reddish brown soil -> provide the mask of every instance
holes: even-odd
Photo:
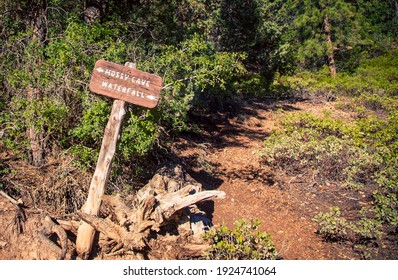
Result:
[[[284,259],[297,259],[301,260],[316,259],[347,259],[358,258],[351,249],[335,243],[328,243],[322,240],[320,236],[316,234],[316,224],[311,219],[320,211],[328,211],[330,207],[334,205],[338,195],[331,187],[327,190],[325,186],[315,189],[311,182],[307,183],[299,178],[282,176],[262,165],[258,154],[265,139],[275,127],[277,119],[281,117],[286,111],[309,111],[316,114],[327,108],[334,115],[335,111],[331,103],[324,103],[312,104],[303,102],[291,104],[284,102],[279,103],[262,101],[255,101],[246,103],[238,117],[231,119],[213,116],[203,120],[204,129],[201,133],[194,135],[188,135],[176,141],[173,148],[174,153],[186,163],[196,175],[196,179],[204,184],[205,188],[222,190],[227,194],[226,199],[218,200],[213,204],[204,206],[213,217],[214,225],[224,224],[232,228],[235,221],[244,218],[248,220],[258,218],[261,222],[261,229],[272,235],[275,246]]]

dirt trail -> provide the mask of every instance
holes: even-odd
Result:
[[[223,223],[232,228],[235,221],[244,218],[248,220],[258,218],[261,222],[261,229],[272,235],[275,246],[284,259],[297,259],[301,260],[316,259],[349,259],[353,257],[351,252],[338,247],[339,245],[323,242],[316,233],[316,225],[311,219],[319,211],[326,211],[329,206],[323,201],[317,201],[314,192],[296,191],[294,186],[287,182],[277,181],[273,172],[260,164],[258,153],[264,140],[275,127],[275,121],[278,115],[278,111],[323,110],[327,104],[318,104],[316,109],[313,104],[299,103],[294,104],[267,102],[249,102],[243,108],[239,117],[217,122],[203,134],[198,137],[187,137],[177,142],[174,151],[176,155],[187,162],[205,187],[217,189],[223,191],[228,195],[226,199],[217,201],[210,208],[215,226]]]

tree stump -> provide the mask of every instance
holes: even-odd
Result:
[[[101,243],[105,247],[113,247],[112,254],[119,250],[123,253],[127,251],[144,253],[148,258],[159,256],[151,249],[164,248],[165,244],[173,244],[173,252],[169,252],[168,258],[182,258],[185,252],[191,256],[201,253],[207,247],[198,236],[211,226],[211,221],[205,217],[205,213],[199,210],[196,204],[205,201],[225,197],[225,193],[218,191],[203,191],[201,185],[185,172],[180,165],[172,164],[167,164],[159,170],[149,182],[140,190],[136,194],[124,199],[119,196],[104,196],[102,210],[107,218],[102,218],[79,212],[80,218],[89,224],[103,235],[107,241]]]

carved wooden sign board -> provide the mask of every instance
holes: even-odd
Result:
[[[153,108],[157,105],[162,87],[162,80],[159,76],[114,63],[103,60],[100,60],[96,62],[91,78],[90,85],[90,90],[95,93],[117,99],[123,100],[127,102],[149,108]]]

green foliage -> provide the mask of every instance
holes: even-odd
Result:
[[[350,2],[342,0],[334,1],[324,1],[302,0],[300,1],[286,1],[283,10],[289,13],[292,21],[292,26],[291,31],[286,34],[291,37],[292,43],[296,49],[296,57],[298,61],[302,66],[311,68],[325,65],[327,56],[332,50],[328,50],[326,42],[326,36],[324,20],[328,17],[332,34],[332,43],[335,48],[339,50],[349,51],[358,45],[367,44],[361,28],[362,21],[361,14],[357,11],[355,6]]]
[[[293,52],[290,43],[284,40],[283,34],[286,30],[286,26],[283,20],[286,16],[280,12],[283,1],[278,1],[240,0],[238,1],[221,1],[219,16],[217,20],[219,27],[219,42],[221,49],[236,52],[243,52],[247,53],[248,57],[245,61],[245,65],[249,71],[243,78],[243,83],[249,83],[249,85],[261,86],[264,90],[259,90],[256,88],[248,88],[243,84],[243,93],[266,94],[262,91],[267,90],[276,73],[287,73],[292,69],[293,61]]]
[[[73,145],[69,135],[77,136],[79,140],[96,144],[102,137],[104,125],[101,129],[93,111],[105,109],[96,107],[95,98],[89,98],[86,86],[91,74],[91,70],[96,60],[103,57],[116,61],[121,61],[120,49],[124,53],[123,44],[117,39],[118,32],[109,31],[113,26],[95,26],[89,27],[78,21],[71,21],[61,35],[51,41],[45,46],[40,46],[27,39],[32,36],[30,31],[25,32],[20,31],[9,39],[6,46],[7,50],[2,66],[10,69],[5,77],[5,83],[8,95],[14,96],[13,100],[5,100],[13,110],[9,112],[13,117],[16,127],[21,128],[34,127],[41,132],[48,141],[47,149],[53,144],[67,148]],[[27,145],[21,140],[10,135],[12,141],[21,146]],[[27,99],[27,92],[32,92],[36,98]],[[81,115],[88,115],[81,119],[82,123],[78,125]],[[89,116],[94,116],[93,120],[87,120]],[[77,124],[76,131],[72,131]],[[92,141],[86,138],[93,137]],[[13,62],[13,68],[9,64]],[[14,54],[24,54],[18,56]]]
[[[398,203],[397,194],[395,193],[387,193],[383,194],[383,193],[379,191],[375,191],[373,194],[373,198],[375,203],[375,208],[374,210],[376,218],[381,221],[388,224],[395,226],[398,224]]]
[[[319,118],[313,116],[307,113],[293,114],[281,121],[284,129],[273,132],[267,140],[261,153],[265,163],[277,168],[282,168],[291,173],[299,172],[305,168],[311,168],[315,173],[317,179],[322,181],[326,180],[342,184],[347,187],[356,188],[361,188],[364,183],[371,184],[373,176],[379,169],[383,161],[382,156],[374,152],[371,147],[357,145],[358,142],[362,141],[362,134],[359,127],[354,125],[348,124],[340,120],[335,120],[329,117]]]
[[[330,209],[330,212],[326,213],[321,212],[316,215],[313,219],[313,221],[317,222],[320,227],[318,231],[321,234],[327,239],[332,240],[337,240],[343,238],[347,235],[348,223],[344,218],[341,218],[341,213],[339,208],[335,206]]]
[[[46,141],[51,141],[55,139],[62,139],[66,136],[67,130],[67,122],[65,122],[65,118],[69,113],[68,109],[64,104],[60,104],[58,100],[54,100],[50,98],[43,98],[42,100],[22,98],[14,98],[9,104],[11,110],[0,113],[0,126],[4,135],[0,139],[0,143],[6,148],[12,149],[17,154],[24,152],[28,145],[28,142],[26,138],[26,131],[29,126],[37,131],[43,131],[46,135]]]
[[[280,122],[283,129],[274,131],[266,141],[262,153],[264,162],[277,168],[282,168],[292,173],[298,172],[304,168],[312,168],[320,179],[325,179],[341,183],[347,187],[358,188],[375,184],[386,190],[396,192],[397,188],[396,180],[398,176],[396,169],[397,163],[396,159],[398,154],[397,145],[397,114],[392,112],[386,120],[375,117],[361,118],[356,122],[345,122],[328,117],[316,117],[307,113],[291,114]]]
[[[257,1],[253,0],[224,0],[221,5],[220,18],[221,39],[220,42],[223,47],[239,51],[246,51],[256,44],[257,28],[260,23],[260,18]]]
[[[221,226],[217,229],[206,233],[204,237],[207,240],[211,241],[212,245],[211,250],[205,255],[206,259],[217,260],[272,260],[280,258],[274,246],[270,235],[265,232],[262,232],[258,229],[260,224],[258,220],[248,222],[243,219],[235,223],[236,226],[233,230],[229,229],[225,226]]]
[[[398,16],[396,10],[396,2],[393,0],[386,0],[382,1],[376,0],[359,0],[358,3],[358,7],[361,12],[366,20],[366,27],[370,34],[375,34],[380,42],[378,45],[378,48],[384,48],[388,47],[391,39],[392,38],[397,36]]]
[[[98,158],[98,150],[80,144],[76,144],[71,147],[69,151],[71,155],[75,156],[76,159],[74,163],[75,165],[84,170],[87,170],[88,167],[93,168],[94,168]]]
[[[103,137],[104,129],[107,123],[109,117],[110,111],[110,107],[108,103],[103,100],[99,100],[93,103],[88,109],[83,112],[83,116],[81,120],[79,125],[70,131],[70,135],[76,137],[79,141],[87,144],[88,146],[91,143],[98,145],[100,144]]]
[[[217,94],[222,96],[228,94],[227,88],[232,82],[235,76],[245,73],[245,69],[241,61],[245,59],[245,54],[222,52],[217,51],[201,36],[196,35],[184,41],[179,46],[169,46],[159,47],[153,55],[145,61],[141,68],[146,69],[156,69],[156,72],[163,73],[164,83],[161,99],[158,106],[155,110],[160,122],[164,128],[179,131],[189,130],[192,126],[189,123],[188,113],[196,108],[199,94],[206,99],[210,99]]]
[[[138,117],[131,113],[126,124],[124,129],[123,129],[119,145],[120,145],[120,151],[127,160],[131,155],[138,154],[143,155],[147,153],[152,147],[154,143],[158,136],[157,131],[156,120],[154,120],[154,117],[148,110],[144,116]]]
[[[38,131],[45,131],[48,136],[56,134],[61,136],[66,126],[65,119],[68,113],[68,108],[62,104],[60,104],[58,100],[53,100],[49,98],[43,98],[42,100],[32,99],[15,99],[11,107],[17,111],[22,111],[21,120],[25,127],[34,127]]]
[[[27,145],[26,139],[26,132],[24,124],[18,120],[16,121],[12,112],[0,111],[0,150],[7,149],[13,150],[17,155],[21,154],[21,150]]]
[[[296,63],[304,69],[319,69],[328,64],[328,59],[327,55],[333,52],[338,72],[352,70],[359,65],[361,58],[377,56],[394,46],[396,39],[397,22],[395,12],[395,1],[358,1],[354,2],[345,0],[329,1],[299,0],[301,1],[285,1],[283,6],[277,12],[285,17],[285,27],[283,38],[284,42],[289,42],[294,51]],[[329,20],[332,45],[333,49],[328,49],[324,21],[327,15]]]
[[[356,69],[351,72],[345,72],[339,73],[335,79],[331,78],[327,66],[316,72],[305,71],[297,73],[293,76],[279,76],[274,82],[272,88],[277,96],[284,94],[288,91],[294,96],[303,97],[303,92],[313,96],[331,94],[340,96],[343,95],[351,97],[355,97],[354,102],[368,106],[372,106],[377,102],[376,106],[386,107],[391,108],[391,98],[397,95],[398,91],[398,75],[396,70],[398,66],[398,49],[393,49],[379,57],[359,60],[361,63]],[[395,108],[397,103],[393,101]]]
[[[126,159],[136,153],[143,154],[148,152],[159,135],[159,131],[179,131],[188,130],[193,127],[189,122],[189,112],[195,108],[199,94],[208,97],[218,94],[223,94],[236,76],[244,73],[245,69],[241,61],[245,58],[245,54],[240,54],[216,51],[211,43],[204,38],[211,35],[190,34],[192,30],[207,30],[205,26],[195,27],[193,23],[186,26],[187,37],[181,37],[175,45],[169,45],[148,41],[147,36],[140,41],[140,33],[131,32],[130,27],[120,18],[111,16],[104,21],[86,25],[71,14],[66,20],[64,28],[52,27],[48,36],[54,35],[43,47],[30,40],[32,33],[29,27],[24,30],[16,30],[14,34],[6,39],[4,47],[7,51],[0,61],[1,72],[7,74],[3,77],[7,96],[15,96],[15,99],[25,100],[27,91],[34,90],[38,98],[30,104],[14,106],[14,110],[11,114],[23,123],[17,123],[18,131],[33,125],[40,131],[44,129],[45,137],[51,134],[51,144],[60,145],[76,154],[89,155],[88,151],[98,150],[108,116],[111,108],[104,98],[90,94],[87,87],[95,61],[103,59],[122,64],[126,61],[137,61],[139,69],[161,75],[165,81],[159,106],[150,114],[141,109],[135,109],[126,118],[123,135],[119,147]],[[188,1],[184,6],[200,19],[199,12],[205,9],[202,2]],[[26,146],[22,139],[10,138],[10,143],[15,143],[21,147]],[[4,107],[12,101],[4,97]],[[135,15],[143,16],[141,8]],[[178,9],[175,2],[170,9]],[[161,4],[166,10],[167,5]],[[157,14],[157,19],[163,15]]]
[[[368,240],[380,238],[382,233],[381,229],[381,224],[378,220],[371,219],[364,217],[355,222],[348,222],[345,218],[341,217],[341,212],[338,206],[333,206],[328,213],[319,212],[313,219],[319,226],[318,232],[322,235],[325,239],[333,241],[340,240],[350,240],[356,243],[361,243]]]
[[[353,93],[377,87],[377,91],[369,91],[369,96],[358,101],[365,106],[385,109],[391,102],[379,102],[377,95],[387,93],[392,96],[396,93],[396,53],[392,53],[387,57],[372,61],[358,69],[356,82],[342,75],[338,83],[327,79],[328,75],[307,77],[314,74],[297,75],[293,82],[281,75],[292,69],[294,62],[294,56],[319,59],[326,50],[316,51],[325,37],[321,27],[323,18],[327,13],[333,27],[335,46],[350,52],[348,46],[366,45],[370,42],[363,29],[357,32],[359,26],[375,26],[372,31],[386,36],[394,18],[390,3],[377,3],[369,4],[361,0],[356,8],[349,2],[340,0],[332,3],[309,1],[277,1],[251,0],[233,1],[201,0],[167,1],[151,0],[138,3],[127,1],[110,1],[101,21],[88,25],[80,19],[84,1],[49,1],[46,16],[49,23],[45,41],[41,45],[32,39],[31,3],[24,1],[17,3],[4,1],[4,9],[11,11],[0,16],[4,32],[0,36],[1,53],[0,62],[0,89],[5,92],[1,99],[1,105],[13,119],[13,128],[2,141],[20,147],[26,147],[22,134],[24,128],[33,125],[39,130],[44,130],[44,137],[52,144],[68,148],[81,145],[94,150],[98,149],[109,105],[97,103],[105,98],[90,95],[87,86],[94,64],[97,59],[105,59],[122,64],[127,61],[137,62],[138,68],[162,76],[165,82],[159,106],[148,116],[144,110],[133,110],[126,120],[125,135],[120,146],[124,156],[148,152],[156,137],[161,137],[160,131],[177,132],[196,128],[190,122],[189,116],[193,112],[201,112],[210,107],[216,107],[235,94],[265,95],[274,75],[278,76],[279,83],[273,88],[285,89],[291,85],[299,89],[313,90],[344,91]],[[11,108],[12,98],[24,100],[33,89],[40,101]],[[383,76],[374,74],[381,64],[384,71]],[[379,7],[384,13],[375,13],[375,7]],[[133,137],[138,137],[140,141],[131,141]],[[369,17],[368,23],[363,14]]]

